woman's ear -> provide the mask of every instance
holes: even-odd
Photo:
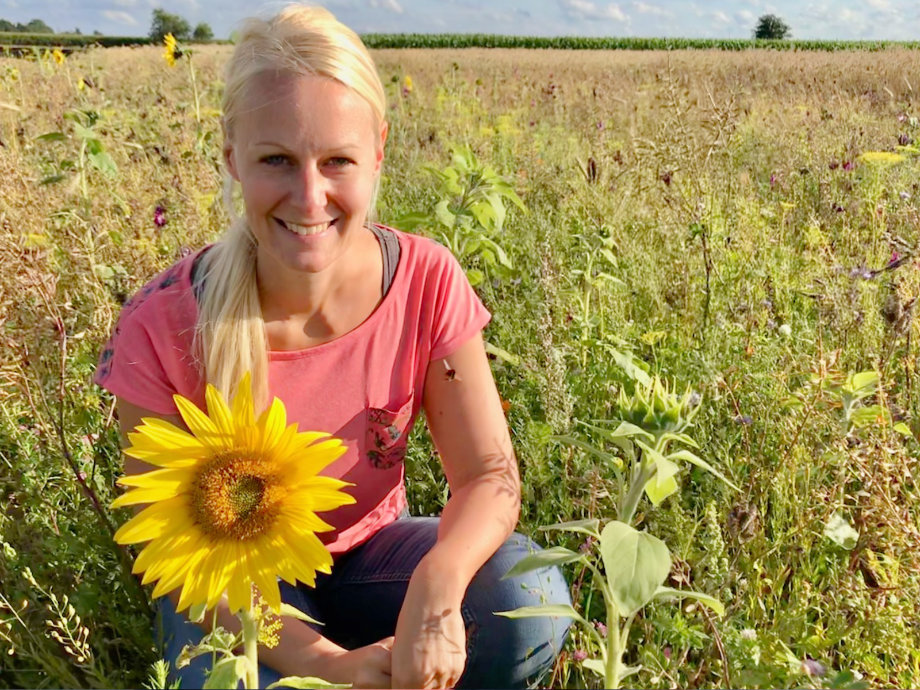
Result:
[[[225,140],[223,151],[224,162],[227,170],[233,179],[239,182],[239,177],[236,165],[233,146]]]
[[[375,164],[375,172],[379,173],[384,159],[384,150],[388,132],[388,124],[386,120],[381,122],[378,147],[375,153],[376,157]]]

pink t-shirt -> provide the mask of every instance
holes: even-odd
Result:
[[[346,489],[358,502],[321,515],[336,531],[320,534],[332,553],[341,553],[364,541],[396,518],[406,505],[403,462],[407,436],[420,409],[428,363],[447,356],[485,327],[490,317],[450,251],[430,239],[394,230],[402,252],[390,289],[373,313],[355,329],[332,341],[305,350],[269,352],[269,394],[284,401],[290,423],[298,422],[300,430],[321,430],[342,438],[349,450],[322,473],[355,484]],[[191,346],[198,309],[191,282],[191,270],[198,251],[157,276],[123,307],[117,326],[101,354],[94,381],[122,399],[160,414],[178,414],[172,395],[177,392],[204,409],[204,384]]]

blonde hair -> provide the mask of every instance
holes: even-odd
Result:
[[[323,76],[339,81],[369,102],[378,124],[384,121],[386,106],[385,93],[374,63],[361,39],[324,8],[296,4],[288,6],[271,19],[249,18],[241,26],[235,50],[225,68],[225,88],[223,96],[223,122],[225,138],[231,139],[236,118],[251,86],[266,72]],[[205,281],[199,302],[199,313],[195,336],[206,380],[229,398],[245,372],[252,372],[253,392],[257,408],[266,407],[268,400],[268,346],[258,292],[255,265],[255,239],[245,219],[237,216],[232,201],[233,179],[225,177],[224,200],[233,221],[223,237],[202,259]],[[373,212],[377,191],[375,186],[368,214]]]

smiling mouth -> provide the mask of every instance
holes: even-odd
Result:
[[[276,221],[283,227],[300,236],[305,236],[318,235],[324,232],[334,224],[335,220],[313,225],[304,225],[275,218]]]

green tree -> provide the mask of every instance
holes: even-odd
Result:
[[[0,32],[16,32],[16,25],[9,21],[5,19],[0,19]]]
[[[213,32],[209,24],[202,22],[195,26],[192,36],[193,40],[198,41],[209,41],[213,39]]]
[[[789,26],[779,17],[773,14],[761,15],[753,32],[754,39],[784,39],[790,36],[791,30]]]
[[[180,40],[186,40],[190,37],[191,28],[187,20],[178,15],[171,14],[160,8],[153,9],[151,27],[149,32],[149,36],[157,41],[162,41],[166,34],[170,33],[176,38]]]
[[[33,19],[21,28],[23,31],[29,33],[52,34],[56,32],[43,21],[39,19]]]

